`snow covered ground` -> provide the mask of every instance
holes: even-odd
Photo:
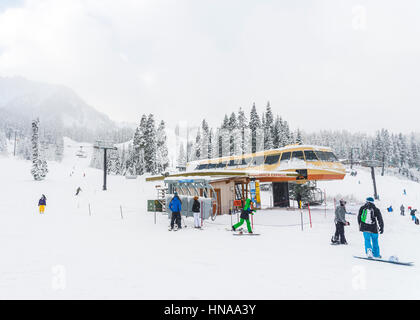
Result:
[[[325,189],[330,202],[326,211],[324,207],[312,208],[312,228],[310,228],[307,209],[303,212],[304,230],[300,226],[300,212],[291,210],[261,210],[255,216],[255,231],[262,236],[248,237],[235,237],[225,229],[238,217],[222,216],[213,221],[206,221],[204,231],[192,229],[192,218],[186,219],[187,228],[178,232],[167,232],[168,216],[158,215],[155,225],[153,214],[146,212],[146,200],[155,197],[154,186],[141,179],[130,180],[117,176],[108,176],[108,191],[102,191],[102,171],[88,168],[90,157],[83,159],[74,156],[80,145],[67,139],[65,143],[65,155],[62,163],[49,162],[50,172],[44,182],[34,182],[30,173],[31,162],[0,157],[0,257],[0,298],[47,299],[307,299],[420,299],[420,251],[417,247],[420,237],[420,227],[411,222],[409,215],[399,216],[399,204],[419,206],[420,184],[392,177],[378,177],[379,205],[385,219],[385,233],[379,238],[383,257],[396,255],[403,261],[415,261],[414,268],[353,259],[353,254],[363,254],[362,234],[357,229],[356,215],[348,215],[351,226],[345,228],[349,246],[331,246],[329,242],[334,229],[332,199],[344,197],[350,200],[349,210],[355,212],[366,197],[372,195],[370,172],[360,169],[356,177],[347,176],[344,181],[319,183],[320,188]],[[40,216],[37,211],[37,202],[42,193],[47,196],[46,215]],[[392,203],[395,212],[391,214],[384,209]],[[74,196],[78,185],[83,189],[79,197]]]

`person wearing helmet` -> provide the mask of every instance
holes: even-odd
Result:
[[[342,199],[338,202],[341,203],[337,207],[335,211],[335,220],[334,220],[336,227],[336,231],[334,236],[332,237],[331,242],[334,244],[342,244],[347,245],[347,243],[344,232],[344,227],[349,225],[349,222],[346,221],[345,216],[347,213],[345,206],[347,202]]]
[[[242,210],[240,217],[240,221],[232,227],[232,230],[235,231],[246,221],[248,233],[253,233],[252,230],[251,224],[249,219],[249,215],[254,213],[257,210],[252,210],[251,205],[251,201],[248,197],[246,200],[246,202],[244,207]]]
[[[358,222],[360,231],[363,232],[364,239],[365,243],[365,251],[368,258],[381,258],[379,245],[378,242],[378,231],[381,235],[384,231],[384,224],[382,216],[380,210],[375,206],[373,197],[368,197],[365,204],[360,208],[358,216]]]

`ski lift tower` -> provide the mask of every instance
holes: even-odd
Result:
[[[382,166],[382,162],[375,160],[366,160],[361,162],[361,165],[366,167],[370,167],[371,169],[371,175],[373,184],[374,192],[374,198],[379,201],[379,197],[377,191],[375,173],[375,167],[379,167]]]
[[[103,190],[106,191],[107,189],[106,185],[107,179],[107,150],[117,150],[117,149],[112,142],[99,140],[95,142],[94,147],[96,149],[103,150],[104,152],[104,171],[103,186]]]

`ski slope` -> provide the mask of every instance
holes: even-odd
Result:
[[[385,257],[396,255],[403,261],[415,261],[414,268],[354,259],[353,255],[363,255],[362,235],[357,228],[356,215],[348,215],[351,225],[345,229],[349,246],[331,246],[329,242],[334,229],[333,199],[343,197],[349,200],[349,211],[355,212],[366,197],[373,195],[369,171],[360,170],[356,177],[347,176],[344,181],[320,183],[330,201],[327,208],[322,207],[312,208],[312,227],[310,229],[308,211],[303,212],[304,230],[300,228],[301,216],[298,210],[261,210],[254,217],[255,231],[262,234],[257,237],[234,237],[225,229],[238,218],[228,215],[217,217],[216,221],[205,221],[205,231],[194,230],[192,218],[184,219],[188,227],[178,232],[168,232],[168,217],[158,213],[155,225],[153,213],[146,212],[146,200],[155,197],[154,184],[146,183],[142,177],[132,181],[119,176],[108,176],[108,191],[102,191],[102,172],[88,167],[90,158],[82,159],[75,156],[80,144],[66,139],[63,163],[49,162],[49,173],[45,181],[35,182],[30,174],[31,163],[10,157],[0,158],[0,255],[2,259],[0,270],[0,299],[281,299],[420,299],[420,252],[417,248],[420,235],[420,227],[411,222],[409,215],[400,216],[398,208],[402,202],[415,207],[419,205],[420,185],[394,177],[378,177],[378,190],[381,200],[378,205],[384,216],[385,232],[380,238],[381,254]],[[37,202],[42,193],[47,197],[46,213],[42,216],[38,215]],[[392,203],[395,212],[390,214],[384,209]],[[77,186],[82,188],[81,194],[75,197]],[[92,151],[86,143],[84,149]],[[402,195],[404,187],[408,196]]]

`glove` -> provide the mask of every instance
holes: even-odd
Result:
[[[379,231],[380,234],[383,234],[384,231],[382,227]]]
[[[347,221],[345,225],[348,226],[350,226],[350,222]]]

